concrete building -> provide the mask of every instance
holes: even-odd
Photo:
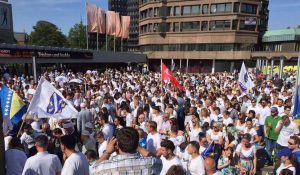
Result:
[[[7,0],[0,0],[0,43],[14,43],[13,23],[12,12],[12,7],[10,3],[9,4]]]
[[[250,59],[251,51],[257,48],[263,34],[266,31],[268,22],[268,1],[252,0],[204,0],[200,1],[188,0],[183,1],[179,0],[164,0],[160,1],[140,0],[140,5],[139,9],[140,15],[140,21],[139,25],[140,29],[139,41],[140,49],[148,55],[149,61],[155,68],[160,63],[162,58],[164,63],[170,64],[172,58],[177,68],[184,69],[188,67],[187,72],[204,72],[232,70],[240,67],[241,60]]]

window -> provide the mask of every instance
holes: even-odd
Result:
[[[208,29],[208,22],[206,21],[202,21],[201,24],[201,31],[207,31]]]
[[[148,32],[153,32],[153,24],[151,23],[149,24],[148,25]]]
[[[155,7],[154,10],[154,17],[157,17],[158,16],[158,12],[159,8],[157,7]]]
[[[233,20],[232,23],[232,30],[237,30],[238,28],[238,20]]]
[[[210,30],[230,30],[230,27],[231,21],[225,20],[227,21],[221,20],[217,20],[219,21],[210,21]]]
[[[180,23],[179,22],[175,22],[174,24],[173,22],[173,32],[180,32]]]
[[[181,10],[179,6],[175,7],[174,8],[174,16],[180,16],[181,12]]]
[[[223,4],[225,3],[221,4],[211,4],[211,13],[231,13],[232,11],[232,4],[230,3]]]
[[[257,13],[257,8],[258,6],[257,5],[249,4],[242,4],[241,9],[241,11],[242,13],[255,14]]]
[[[239,13],[240,3],[239,2],[235,2],[234,5],[234,12]]]
[[[224,13],[225,11],[225,4],[218,4],[217,7],[217,12],[220,13]]]
[[[167,10],[167,16],[173,16],[173,14],[172,7],[168,7]]]
[[[206,3],[204,6],[203,4],[202,11],[203,14],[208,14],[208,11],[209,7]]]
[[[217,5],[215,4],[211,4],[211,11],[209,12],[214,13],[218,12],[217,11]]]
[[[153,28],[153,32],[160,32],[159,27],[159,23],[154,23]]]
[[[199,31],[200,27],[200,22],[198,21],[195,21],[191,22],[183,22],[182,25],[181,31]]]
[[[194,15],[200,14],[200,5],[195,5],[197,6],[191,6],[191,14]]]
[[[250,23],[250,25],[245,23],[245,20],[241,20],[240,23],[240,30],[242,30],[255,31],[256,27],[256,25],[251,25]]]
[[[190,15],[191,13],[191,6],[186,6],[182,7],[182,15]]]

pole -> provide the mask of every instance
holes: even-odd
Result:
[[[97,40],[96,38],[97,46],[97,51],[99,51],[99,30],[98,17],[98,8],[97,11]]]
[[[86,28],[86,38],[87,42],[86,40],[87,45],[87,49],[89,49],[89,42],[88,44],[89,40],[88,29],[88,13],[87,8],[88,4],[86,0],[86,17],[87,21]]]
[[[215,59],[213,59],[212,64],[212,73],[215,73]]]
[[[116,50],[116,46],[115,48],[116,42],[116,15],[117,17],[116,13],[116,11],[114,17],[115,15],[115,29],[114,42],[114,53]]]
[[[268,59],[266,59],[265,65],[265,69],[267,80],[268,78]]]
[[[182,64],[182,59],[180,59],[180,70],[181,72]]]
[[[35,83],[37,83],[37,76],[36,63],[36,58],[34,54],[33,58],[33,62],[32,65],[33,63],[32,69],[33,67],[33,71],[34,79]]]
[[[116,46],[115,48],[116,42],[116,37],[114,35],[114,53],[116,50]]]
[[[297,70],[297,76],[296,83],[296,87],[299,86],[300,86],[300,70],[299,72],[300,64],[300,51],[299,53],[298,59]]]
[[[108,36],[106,32],[106,53],[108,50]]]
[[[3,120],[2,113],[1,102],[0,104],[0,124],[1,122],[0,127],[0,174],[4,174],[3,175],[5,174],[5,151],[4,140],[4,136],[2,130],[3,132],[3,124],[2,126]]]
[[[274,59],[271,58],[271,67],[270,74],[270,78],[273,78],[274,74],[273,76],[274,73],[274,69],[273,71],[274,67]]]
[[[188,73],[188,71],[189,59],[187,59],[186,66],[186,73]]]
[[[280,58],[280,69],[279,76],[281,80],[283,76],[283,70],[284,62],[284,58],[282,55]]]
[[[121,52],[123,52],[123,40],[121,36]]]

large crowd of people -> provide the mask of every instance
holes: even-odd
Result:
[[[42,76],[60,90],[67,101],[71,102],[78,111],[78,115],[70,119],[46,118],[28,114],[23,117],[23,122],[17,125],[12,125],[8,119],[3,122],[3,130],[5,141],[6,175],[55,175],[59,174],[66,175],[122,175],[126,174],[135,175],[145,175],[150,174],[159,175],[253,175],[261,173],[262,168],[267,165],[273,167],[269,174],[284,175],[293,175],[300,174],[300,146],[299,127],[294,121],[292,113],[294,108],[295,84],[295,76],[289,75],[281,79],[276,75],[272,78],[250,74],[256,86],[249,92],[242,92],[239,86],[238,73],[190,74],[174,73],[177,79],[186,91],[180,91],[172,86],[170,82],[161,80],[161,73],[108,69],[104,72],[90,71],[83,73],[67,70],[58,70],[45,72]],[[36,90],[37,86],[32,77],[24,76],[15,76],[7,74],[1,80],[2,86],[6,86],[15,91],[23,99],[26,104],[30,104]],[[57,80],[57,76],[65,76],[68,80],[81,79],[82,83]]]

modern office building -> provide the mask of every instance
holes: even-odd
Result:
[[[172,58],[175,62],[176,67],[181,68],[188,68],[187,72],[210,72],[216,68],[216,71],[230,70],[240,66],[238,63],[245,59],[250,59],[251,51],[256,50],[263,34],[267,30],[268,18],[268,1],[254,0],[203,0],[199,1],[193,0],[164,0],[160,1],[146,0],[140,0],[139,13],[140,11],[140,21],[139,25],[140,29],[139,41],[140,49],[148,55],[149,61],[155,67],[160,64],[161,60],[166,64],[170,64]]]
[[[139,51],[138,39],[139,35],[139,1],[137,0],[109,0],[109,10],[118,12],[123,16],[130,16],[131,18],[129,34],[129,38],[128,39],[123,41],[123,51],[135,52]]]
[[[130,28],[128,42],[127,48],[128,46],[128,51],[133,52],[138,52],[139,50],[139,0],[127,0],[127,15],[131,17]]]
[[[110,11],[114,11],[120,13],[120,15],[125,16],[127,15],[127,0],[109,0],[108,7],[108,8]]]

